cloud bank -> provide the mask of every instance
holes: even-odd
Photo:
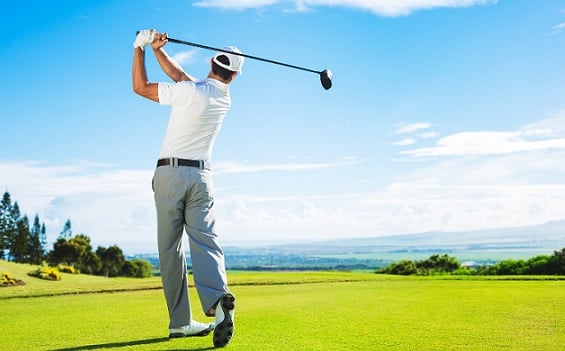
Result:
[[[396,146],[403,171],[392,178],[382,178],[376,163],[351,157],[334,162],[251,164],[239,160],[216,162],[214,172],[217,198],[218,230],[224,243],[229,245],[250,243],[299,242],[350,237],[369,237],[436,230],[453,231],[532,225],[565,218],[565,111],[550,118],[509,131],[463,131],[438,139],[416,138],[414,142]],[[37,213],[46,224],[50,243],[55,240],[67,218],[71,219],[75,233],[84,233],[91,236],[94,245],[107,246],[117,244],[128,253],[154,252],[156,247],[155,217],[151,186],[152,170],[128,170],[114,166],[77,161],[61,166],[28,161],[0,161],[0,185],[18,201],[23,212],[32,217]],[[277,195],[254,191],[254,184],[266,172],[271,172],[270,178],[303,180],[318,177],[329,177],[333,171],[341,175],[335,183],[324,178],[323,183],[339,185],[310,191],[309,186]],[[431,130],[423,123],[406,129],[402,136],[408,138]],[[340,172],[344,162],[348,163],[346,179]],[[364,182],[371,173],[379,182]],[[432,146],[418,147],[420,143],[432,142]],[[229,184],[238,184],[239,191],[231,189]]]
[[[526,126],[516,131],[484,131],[462,132],[450,135],[439,139],[434,146],[414,149],[401,152],[402,154],[417,157],[467,156],[490,155],[496,155],[526,152],[550,150],[565,150],[565,134],[561,126],[565,121],[565,116],[557,116],[557,117]]]
[[[194,2],[194,6],[240,10],[270,7],[277,5],[287,8],[293,8],[298,11],[305,11],[311,8],[318,7],[343,7],[373,12],[378,15],[392,17],[408,15],[416,11],[437,8],[457,8],[484,5],[495,4],[498,0],[397,0],[393,1],[387,0],[201,0]]]

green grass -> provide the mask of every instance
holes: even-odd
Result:
[[[56,295],[89,293],[96,292],[111,291],[149,289],[153,288],[157,289],[161,287],[161,281],[157,278],[142,279],[126,278],[115,278],[109,279],[99,276],[94,276],[79,274],[61,273],[62,281],[52,281],[44,280],[28,276],[27,273],[36,269],[38,266],[27,265],[23,264],[17,264],[0,260],[0,273],[7,272],[14,278],[22,280],[27,284],[24,286],[5,288],[0,288],[0,302],[3,298],[24,297],[32,297]]]
[[[0,300],[8,298],[49,296],[71,294],[80,294],[104,292],[113,292],[158,289],[162,287],[160,277],[155,277],[143,279],[118,277],[109,279],[99,276],[76,274],[61,273],[62,280],[56,282],[30,277],[26,274],[39,266],[17,264],[0,260],[0,273],[7,272],[14,278],[24,280],[27,285],[4,289],[0,289]],[[263,285],[296,284],[320,282],[333,282],[362,281],[379,279],[376,275],[357,272],[293,272],[263,273],[239,271],[230,271],[230,285],[234,286],[241,285]]]
[[[375,275],[370,273],[316,272],[255,273],[229,272],[233,292],[237,295],[236,334],[228,350],[537,350],[561,350],[565,344],[565,280],[516,280],[472,278],[454,279],[431,277],[419,278]],[[87,276],[63,275],[63,280],[58,282],[41,281],[15,272],[34,267],[8,264],[0,260],[0,271],[7,271],[16,278],[26,280],[27,286],[0,289],[2,348],[13,350],[210,350],[212,345],[211,337],[167,340],[167,315],[162,291],[158,289],[136,290],[160,285],[159,279],[107,279]],[[195,290],[190,288],[194,317],[202,321],[212,321],[201,313]],[[97,291],[120,290],[124,291],[111,293],[93,293]],[[71,295],[74,286],[81,294]],[[59,291],[68,295],[55,295]]]

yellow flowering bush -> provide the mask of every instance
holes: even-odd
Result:
[[[25,285],[25,283],[21,280],[13,278],[8,272],[3,272],[1,276],[0,283],[0,287],[4,287],[21,285]]]
[[[41,266],[36,270],[29,272],[28,275],[39,278],[47,280],[52,280],[57,281],[61,280],[61,276],[59,271],[58,268],[54,267],[49,267],[45,265]]]

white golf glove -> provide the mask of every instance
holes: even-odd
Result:
[[[135,39],[133,46],[135,48],[139,47],[143,50],[146,45],[150,45],[153,41],[155,32],[154,30],[143,30],[139,31]]]

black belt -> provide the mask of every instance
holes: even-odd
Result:
[[[157,162],[157,167],[166,166],[170,166],[177,167],[181,166],[192,167],[203,169],[209,169],[208,165],[207,167],[207,162],[202,160],[192,160],[177,158],[166,158],[164,159],[159,159]]]

